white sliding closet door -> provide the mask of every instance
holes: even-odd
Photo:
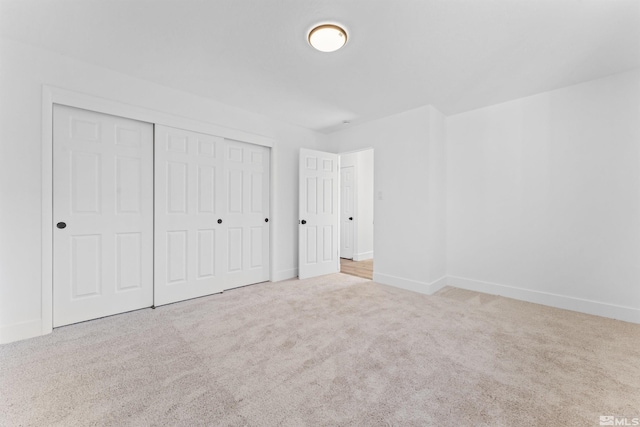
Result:
[[[269,203],[269,152],[267,148],[188,131],[157,125],[155,155],[155,304],[159,305],[220,292],[227,289],[269,280],[269,225],[268,221]]]
[[[123,118],[59,105],[55,105],[53,111],[53,212],[54,216],[53,257],[53,326],[56,327],[151,306],[153,299],[153,125]]]
[[[225,196],[228,200],[223,226],[226,224],[227,239],[225,289],[228,289],[269,280],[269,226],[270,152],[268,148],[242,142],[227,140],[225,156],[226,184]]]
[[[226,241],[225,225],[217,223],[226,208],[226,199],[222,196],[224,192],[224,173],[223,169],[224,139],[198,133],[156,125],[155,134],[155,306],[224,291],[221,278],[224,274]]]

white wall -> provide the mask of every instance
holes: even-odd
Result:
[[[356,223],[357,229],[357,238],[356,247],[357,251],[354,255],[354,261],[357,261],[374,258],[374,152],[373,148],[366,150],[357,152],[357,175],[356,179],[357,191],[357,219]]]
[[[448,243],[449,284],[640,323],[640,71],[629,72],[453,116],[447,117]]]
[[[430,222],[443,221],[440,227],[444,228],[444,214],[435,211],[445,208],[442,196],[444,190],[438,190],[435,195],[431,190],[435,188],[444,188],[444,139],[437,139],[444,136],[444,117],[432,107],[426,106],[329,134],[328,140],[334,152],[346,152],[370,148],[375,149],[374,184],[375,188],[374,227],[374,279],[379,282],[427,293],[434,292],[443,281],[437,280],[445,275],[444,262],[444,239],[430,233],[432,227]],[[441,165],[437,172],[430,170],[430,164],[437,163]],[[430,156],[441,156],[442,158],[430,159]]]
[[[41,334],[41,198],[43,189],[41,184],[42,106],[42,85],[44,84],[192,119],[271,137],[275,140],[273,153],[276,166],[273,186],[275,193],[272,223],[275,242],[275,277],[281,279],[297,276],[298,152],[300,147],[323,149],[324,136],[308,130],[270,120],[264,117],[202,98],[71,59],[60,55],[0,38],[0,343]]]
[[[427,168],[428,178],[426,183],[416,183],[417,187],[426,186],[427,212],[425,219],[427,227],[427,233],[430,239],[428,246],[428,254],[427,258],[430,265],[428,281],[433,282],[440,280],[442,285],[442,279],[447,273],[446,249],[447,239],[447,215],[446,208],[447,204],[446,181],[446,126],[445,121],[446,117],[435,108],[431,108],[429,118],[429,139],[427,159]]]

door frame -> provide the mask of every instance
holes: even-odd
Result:
[[[275,215],[275,187],[274,171],[278,168],[275,160],[277,149],[272,138],[193,119],[138,106],[46,85],[42,85],[42,140],[41,177],[42,193],[41,202],[41,230],[42,234],[41,249],[41,335],[51,333],[53,329],[53,105],[58,104],[131,119],[154,124],[159,124],[241,141],[270,148],[270,223],[269,227],[270,239],[270,280],[273,281],[275,267],[274,223],[272,219]]]
[[[374,154],[373,166],[374,180],[373,197],[374,215],[374,221],[373,230],[374,235],[373,239],[375,248],[375,210],[376,204],[375,169],[375,146],[369,146],[348,151],[337,153],[340,159],[342,155],[354,154],[371,150]],[[355,183],[356,189],[354,192],[354,196],[356,199],[354,207],[354,215],[356,215],[356,221],[359,221],[359,216],[357,198],[357,190],[359,175],[359,167],[357,161],[354,168],[354,174],[356,178]],[[356,261],[356,254],[360,254],[356,250],[358,245],[357,240],[358,234],[356,226],[354,231],[354,261]],[[339,202],[341,201],[341,184],[339,181],[339,189],[340,193]],[[342,230],[339,227],[339,234]],[[339,236],[341,239],[341,234]],[[375,270],[375,263],[374,268]]]

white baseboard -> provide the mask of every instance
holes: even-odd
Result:
[[[434,281],[429,284],[430,294],[433,294],[448,285],[449,285],[449,280],[448,276],[444,276]]]
[[[42,319],[35,319],[33,320],[0,327],[0,344],[4,344],[12,342],[44,335],[42,332]]]
[[[437,280],[429,283],[417,281],[387,274],[379,273],[374,271],[373,280],[379,283],[396,287],[424,294],[431,295],[448,284],[446,275]]]
[[[486,293],[549,306],[574,311],[636,323],[640,323],[640,309],[636,308],[605,303],[584,299],[521,288],[514,287],[453,276],[448,276],[448,285],[454,287]]]
[[[373,251],[369,251],[371,252],[365,252],[353,255],[353,261],[361,261],[371,259],[373,259],[374,255]]]
[[[290,269],[278,271],[273,274],[271,280],[272,282],[276,282],[294,278],[298,277],[298,269],[296,268],[294,269]]]

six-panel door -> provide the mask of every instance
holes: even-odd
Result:
[[[220,278],[224,273],[226,238],[222,225],[217,223],[226,209],[227,200],[223,197],[223,172],[224,139],[203,134],[157,125],[155,131],[155,276],[155,306],[224,291],[224,287]]]
[[[305,149],[301,149],[299,161],[299,214],[300,218],[299,233],[299,275],[300,279],[326,274],[339,272],[338,243],[338,225],[339,221],[338,202],[338,173],[339,163],[337,154]]]
[[[224,222],[227,234],[226,269],[224,288],[228,289],[269,280],[269,205],[270,171],[269,149],[259,146],[231,140],[225,140],[225,168],[226,176],[224,197],[229,201],[225,206]]]
[[[348,166],[346,167],[341,167],[340,192],[341,197],[340,210],[340,258],[353,259],[354,247],[354,232],[355,198],[355,166]]]
[[[53,182],[54,244],[53,323],[55,327],[151,306],[153,302],[153,154],[153,128],[151,124],[59,105],[55,105],[53,121]]]

